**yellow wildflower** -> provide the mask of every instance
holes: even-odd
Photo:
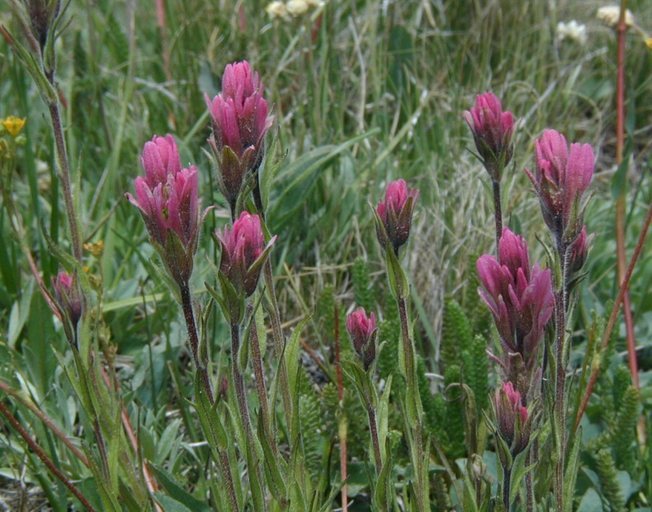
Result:
[[[104,243],[102,239],[97,242],[90,242],[83,244],[84,249],[91,253],[94,257],[100,257],[104,249]]]
[[[18,136],[23,129],[26,119],[17,117],[12,115],[13,116],[9,116],[1,121],[0,122],[7,132],[14,138]]]

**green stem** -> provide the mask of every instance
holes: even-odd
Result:
[[[227,452],[223,450],[219,450],[219,462],[221,467],[221,471],[226,484],[227,489],[227,493],[229,497],[230,506],[232,511],[237,512],[240,510],[238,505],[237,498],[235,491],[235,487],[233,481],[231,470]]]
[[[374,406],[371,404],[367,405],[367,410],[370,430],[374,453],[374,458],[377,476],[378,474],[379,476],[382,468],[382,461],[378,433],[377,420]]]
[[[279,308],[276,296],[274,281],[270,259],[268,257],[263,266],[263,275],[268,294],[269,301],[266,304],[271,322],[275,356],[279,365],[279,372],[281,393],[288,426],[292,427],[293,423],[292,397],[290,393],[288,375],[284,357],[285,341],[281,325]]]
[[[499,242],[502,235],[502,210],[501,203],[500,182],[496,180],[492,180],[493,193],[494,207],[495,227],[496,241],[496,247],[498,251]]]
[[[510,498],[511,484],[511,468],[507,467],[508,466],[503,466],[503,502],[506,512],[510,512],[511,508]]]
[[[427,475],[423,463],[423,453],[424,449],[421,404],[417,382],[415,358],[415,352],[412,339],[409,334],[409,328],[406,299],[400,295],[397,300],[401,327],[402,343],[404,354],[407,387],[406,394],[407,408],[408,406],[407,422],[412,432],[410,439],[410,451],[413,465],[415,469],[415,489],[419,510],[429,510],[427,490]]]
[[[569,253],[567,245],[563,242],[558,244],[558,252],[561,269],[561,282],[555,298],[556,349],[556,373],[555,406],[555,418],[556,426],[559,431],[558,436],[559,442],[558,451],[559,449],[555,478],[555,491],[557,508],[558,512],[563,512],[564,502],[563,490],[564,486],[564,472],[566,449],[566,429],[565,406],[566,402],[565,383],[566,374],[565,355],[565,346],[566,316],[568,296],[568,267]]]
[[[63,190],[64,202],[66,210],[71,238],[72,250],[74,256],[77,261],[81,263],[82,259],[82,249],[81,238],[74,205],[74,201],[71,184],[69,163],[61,120],[58,101],[56,100],[48,104],[52,125],[55,142],[56,153],[58,168]]]
[[[232,379],[235,391],[241,422],[245,432],[246,440],[245,450],[249,471],[250,483],[252,487],[252,496],[254,503],[254,510],[266,510],[266,505],[262,497],[260,470],[257,458],[255,454],[255,440],[253,434],[247,400],[243,374],[240,370],[239,365],[240,339],[240,325],[236,323],[231,323],[231,365]]]
[[[189,286],[187,282],[180,284],[180,291],[182,307],[183,312],[188,334],[192,356],[197,371],[199,375],[206,394],[211,404],[214,404],[214,397],[207,369],[205,365],[201,360],[199,353],[199,339],[194,315]]]
[[[199,339],[194,314],[189,286],[187,282],[180,285],[181,303],[188,334],[193,361],[200,378],[203,387],[210,404],[214,404],[214,397],[208,372],[206,367],[201,360],[199,353]],[[239,511],[231,469],[226,451],[217,448],[222,477],[225,481],[232,510]]]
[[[263,420],[263,427],[270,446],[274,454],[278,455],[278,449],[276,440],[272,426],[272,421],[267,396],[267,392],[263,367],[263,362],[261,353],[254,310],[253,306],[250,301],[247,305],[247,316],[251,318],[251,325],[249,335],[249,345],[251,349],[252,361],[254,372],[254,378]]]

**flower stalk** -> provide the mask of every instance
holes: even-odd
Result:
[[[248,341],[251,353],[255,384],[261,410],[262,422],[265,435],[272,450],[275,455],[279,454],[271,416],[267,395],[267,389],[265,379],[262,354],[261,354],[255,315],[253,304],[250,301],[247,305],[247,313],[246,317],[250,319],[249,336]]]

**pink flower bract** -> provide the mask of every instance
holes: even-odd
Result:
[[[491,92],[486,92],[476,97],[474,105],[470,110],[464,112],[464,117],[473,134],[476,148],[487,170],[494,181],[498,181],[500,177],[500,170],[508,164],[512,156],[512,139],[514,127],[514,115],[508,111],[503,111],[500,99]]]
[[[478,291],[493,315],[502,344],[507,352],[520,354],[527,369],[531,370],[534,364],[538,346],[546,326],[552,315],[554,307],[554,299],[550,269],[542,270],[538,265],[530,266],[528,248],[524,239],[505,228],[499,242],[499,258],[486,254],[480,257],[477,262],[477,269],[482,286]]]
[[[405,180],[400,179],[390,183],[387,187],[385,195],[385,200],[379,202],[376,208],[376,213],[383,226],[377,226],[377,235],[380,242],[384,248],[390,242],[396,252],[407,241],[410,231],[414,206],[419,194],[418,190],[408,188]]]
[[[375,346],[376,320],[375,314],[371,313],[369,317],[363,308],[358,308],[347,316],[346,323],[347,330],[351,337],[353,344],[355,350],[361,358],[366,370],[369,367],[375,358],[376,353]]]

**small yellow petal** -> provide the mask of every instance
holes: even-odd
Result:
[[[88,242],[83,245],[84,249],[91,253],[93,256],[98,257],[103,253],[104,247],[104,243],[101,239],[97,242]]]
[[[2,120],[1,123],[7,132],[14,138],[18,136],[23,129],[26,122],[26,118],[19,118],[15,116],[9,116]]]
[[[652,37],[648,37],[645,39],[645,43],[648,48],[652,50]]]

